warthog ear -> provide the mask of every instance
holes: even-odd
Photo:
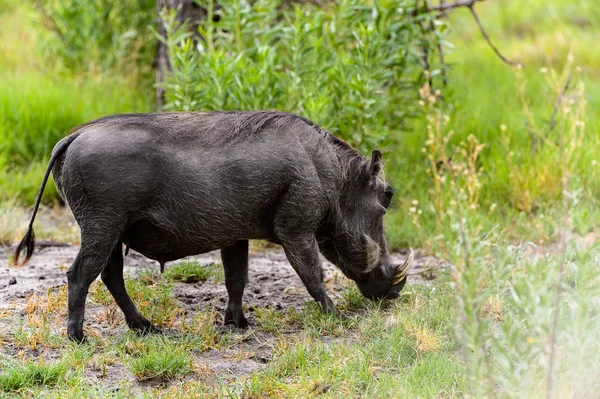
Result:
[[[364,171],[365,177],[364,175],[365,180],[370,181],[376,179],[380,172],[382,167],[382,153],[378,150],[373,150],[371,159],[364,165]]]
[[[412,265],[414,258],[414,252],[412,248],[411,248],[408,256],[404,263],[397,266],[395,273],[393,277],[392,285],[399,284],[406,276],[408,271]]]

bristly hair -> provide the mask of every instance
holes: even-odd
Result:
[[[329,143],[333,145],[336,151],[345,178],[350,179],[354,178],[361,172],[360,168],[366,160],[365,157],[347,143],[332,134],[315,123],[303,117],[293,114],[289,114],[299,119],[311,127],[317,132],[325,137]]]
[[[360,168],[367,159],[347,143],[335,136],[312,121],[304,117],[291,113],[275,111],[219,111],[216,113],[224,113],[233,116],[233,128],[230,134],[234,137],[239,137],[241,134],[252,135],[259,133],[262,129],[270,125],[276,128],[282,128],[296,120],[300,120],[308,126],[316,133],[325,138],[328,143],[332,144],[338,157],[345,178],[350,179],[356,178],[361,171]]]
[[[325,138],[328,143],[332,144],[338,157],[344,176],[348,179],[355,178],[360,171],[360,167],[367,160],[361,154],[344,141],[340,139],[307,118],[291,113],[276,111],[237,111],[189,112],[158,113],[142,114],[130,114],[112,115],[88,122],[73,129],[74,131],[98,123],[110,123],[114,121],[137,123],[140,119],[150,118],[157,120],[183,117],[192,119],[198,117],[200,121],[208,114],[219,114],[228,116],[227,121],[230,125],[227,134],[230,138],[238,138],[257,134],[266,127],[282,128],[295,121],[301,121],[311,128],[314,132]]]

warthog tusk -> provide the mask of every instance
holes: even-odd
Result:
[[[393,285],[395,285],[401,282],[406,276],[408,271],[412,265],[414,260],[414,252],[412,248],[411,248],[409,252],[408,256],[404,263],[400,265],[396,268],[396,271],[394,276]]]

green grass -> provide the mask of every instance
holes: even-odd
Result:
[[[156,337],[152,337],[138,342],[143,344],[133,350],[129,357],[126,361],[126,365],[139,381],[156,380],[165,382],[177,377],[183,376],[191,371],[191,359],[188,353],[188,348],[171,343],[167,340],[161,340]]]
[[[320,331],[320,336],[330,336],[327,340],[306,338],[290,343],[284,342],[277,350],[276,359],[265,372],[256,375],[243,385],[242,396],[273,397],[307,397],[321,392],[327,397],[435,397],[445,394],[449,396],[459,395],[464,390],[464,380],[461,375],[461,364],[454,351],[450,287],[441,286],[442,292],[433,293],[431,289],[415,287],[387,310],[373,310],[356,322],[342,326],[337,321],[337,332],[332,335],[331,320],[325,316],[313,317],[310,312],[304,319],[313,319],[307,325]]]
[[[31,8],[25,4],[11,4],[0,15],[0,50],[3,54],[0,64],[0,72],[4,78],[0,80],[0,202],[14,197],[27,205],[34,201],[53,146],[61,138],[72,128],[80,124],[105,115],[117,113],[152,111],[153,93],[149,88],[138,90],[134,82],[129,82],[127,77],[97,75],[71,76],[44,62],[39,51],[39,33],[31,27],[36,17]],[[53,201],[58,197],[55,189],[51,183],[46,189],[43,200],[47,203]]]
[[[66,365],[62,363],[49,364],[39,363],[30,363],[23,365],[9,366],[0,372],[0,392],[11,392],[41,386],[51,387],[56,385],[65,378],[68,369]]]
[[[148,285],[145,282],[138,280],[127,279],[125,284],[127,291],[142,314],[158,326],[178,322],[182,312],[173,296],[172,291],[173,287],[171,283],[165,282]]]
[[[66,378],[70,370],[91,370],[98,375],[121,372],[123,393],[140,387],[118,368],[126,368],[137,381],[161,382],[165,388],[142,387],[145,395],[164,394],[168,397],[213,395],[217,397],[367,397],[376,398],[399,397],[457,397],[469,393],[461,344],[457,344],[455,332],[457,320],[454,285],[443,275],[436,284],[430,287],[412,284],[406,287],[399,299],[385,302],[367,302],[358,307],[358,314],[345,309],[346,318],[342,319],[322,314],[312,301],[302,310],[257,309],[254,313],[255,324],[245,331],[219,332],[215,323],[216,312],[210,310],[195,312],[190,323],[170,323],[167,336],[138,336],[132,332],[91,336],[88,342],[82,346],[67,343],[67,339],[52,332],[38,335],[37,348],[54,347],[61,359],[58,367],[31,366],[31,360],[9,357],[10,362],[0,370],[0,385],[5,392],[27,389],[36,395],[60,395],[64,397],[104,397],[110,393],[103,387],[88,388],[83,378]],[[489,347],[494,352],[508,347],[509,364],[523,365],[539,371],[545,364],[539,360],[533,368],[529,362],[537,356],[535,347],[546,347],[545,334],[552,291],[547,290],[554,266],[549,262],[532,263],[521,257],[521,250],[498,248],[494,253],[495,261],[486,267],[499,270],[494,283],[501,295],[485,298],[480,317],[490,318],[498,346]],[[567,299],[574,306],[564,313],[561,351],[577,349],[564,357],[567,362],[578,359],[580,364],[572,366],[574,372],[594,360],[598,321],[584,293],[594,295],[594,282],[598,279],[597,250],[577,252],[569,256],[578,266],[577,272],[569,275]],[[272,359],[264,368],[249,375],[231,376],[209,371],[213,361],[202,357],[204,352],[219,353],[233,363],[253,355],[244,348],[244,342],[255,340],[267,344]],[[46,301],[42,296],[26,306],[39,318],[29,318],[27,322],[38,326],[40,317],[47,321],[40,328],[50,331],[55,316],[63,312],[64,292],[58,292]],[[494,382],[502,392],[523,396],[525,392],[535,392],[536,387],[528,385],[537,374],[520,370],[516,376],[524,382],[518,386],[500,384],[501,378],[510,375],[493,360],[489,373],[497,372]],[[574,380],[572,389],[583,389],[582,383],[597,384],[596,376],[584,374]],[[511,332],[519,342],[510,347],[502,330],[513,322]],[[18,350],[31,344],[0,335],[0,340],[13,342]],[[354,287],[346,287],[342,298],[353,298]],[[557,379],[560,390],[568,388],[562,373]],[[161,302],[161,287],[154,287],[157,302]],[[482,286],[480,295],[488,295],[489,287]],[[504,292],[507,281],[513,289],[510,294]],[[530,274],[540,277],[532,284]],[[145,285],[147,277],[142,275],[140,284]],[[33,367],[37,372],[22,371]],[[534,336],[535,344],[528,342]]]

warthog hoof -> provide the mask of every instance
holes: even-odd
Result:
[[[75,326],[69,324],[67,327],[67,335],[70,340],[80,344],[85,342],[86,339],[83,333],[83,331],[82,327]]]
[[[79,343],[77,344],[82,344],[86,342],[86,338],[82,332],[76,333],[72,333],[68,332],[67,334],[69,339],[74,342]]]
[[[162,334],[162,330],[160,329],[149,321],[145,319],[141,319],[143,320],[128,321],[128,325],[130,329],[135,331],[138,335],[157,334]]]
[[[135,328],[133,329],[137,334],[142,336],[151,334],[155,334],[159,335],[163,334],[163,331],[155,325],[150,324],[147,326],[145,326],[141,328]]]
[[[241,310],[237,311],[227,309],[224,322],[225,325],[229,325],[233,324],[238,328],[244,328],[248,327],[248,322]]]

